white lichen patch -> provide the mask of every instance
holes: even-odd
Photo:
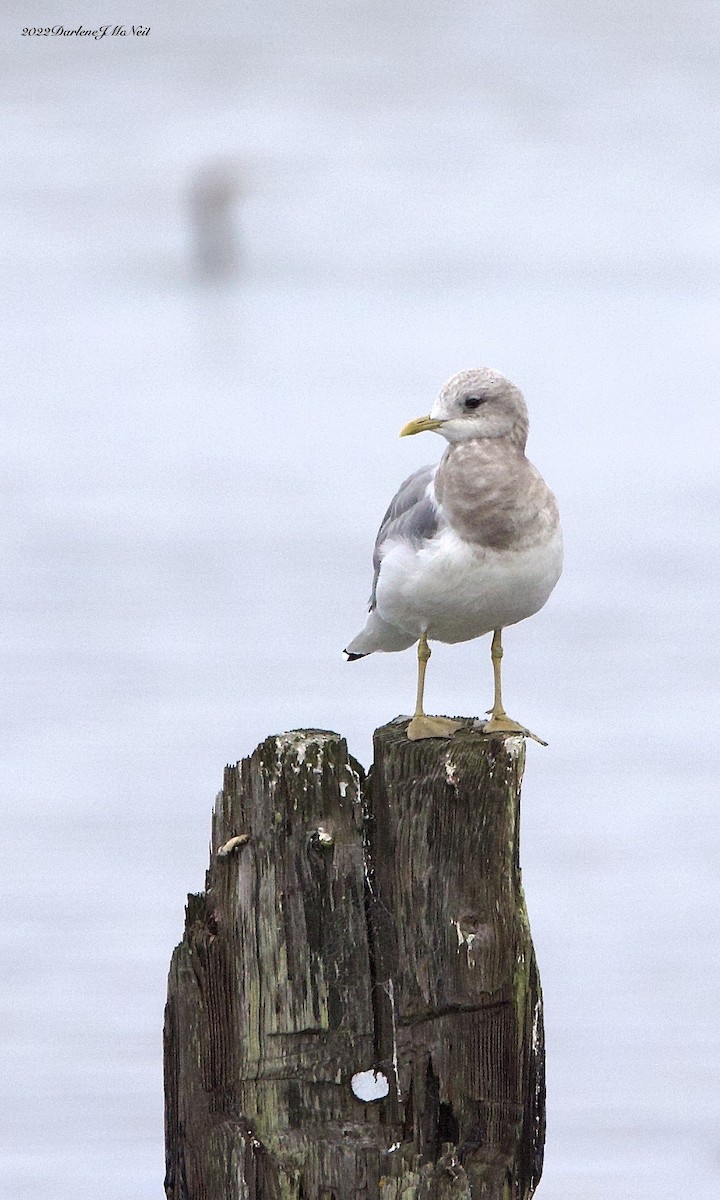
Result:
[[[364,876],[366,885],[370,894],[374,897],[376,894],[370,874],[367,858],[364,854],[363,859]]]
[[[471,928],[460,920],[451,920],[450,924],[455,926],[455,931],[457,935],[457,950],[462,946],[467,946],[468,950],[472,950],[475,939],[478,935],[478,930]]]
[[[479,921],[475,918],[464,917],[450,922],[455,929],[458,941],[458,951],[464,945],[467,950],[468,965],[472,967],[476,965],[481,947],[487,947],[494,942],[496,933],[492,924]]]
[[[533,1052],[537,1052],[539,1045],[540,1038],[539,1033],[539,1026],[541,1011],[541,1007],[539,1001],[536,1001],[534,1008],[531,1040]]]
[[[328,732],[316,731],[292,730],[275,736],[276,775],[278,779],[282,773],[283,764],[287,764],[294,775],[298,776],[311,763],[306,759],[311,755],[312,771],[322,776],[325,768],[324,753],[325,746],[337,736]]]
[[[280,759],[289,751],[293,752],[298,764],[304,764],[309,749],[318,748],[322,752],[326,745],[335,739],[336,735],[330,732],[318,731],[291,730],[275,736],[278,758]]]
[[[470,949],[476,937],[476,931],[464,928],[460,920],[452,920],[451,925],[455,927],[458,941],[458,948],[467,945]]]
[[[358,774],[348,762],[344,766],[345,778],[341,779],[338,784],[339,792],[341,799],[345,799],[349,791],[355,795],[358,795],[360,791],[360,779]]]
[[[522,753],[524,749],[524,736],[519,735],[509,735],[505,737],[504,747],[508,755],[513,759],[517,759]]]
[[[457,769],[449,752],[445,757],[445,773],[448,784],[453,787],[457,787]]]
[[[386,986],[386,991],[390,1002],[393,1039],[393,1068],[395,1077],[396,1091],[398,1101],[402,1103],[402,1094],[400,1085],[398,1055],[397,1028],[397,1022],[394,989],[394,980],[388,979]]]
[[[356,1073],[351,1080],[351,1088],[354,1094],[359,1100],[368,1103],[385,1098],[389,1093],[389,1081],[383,1072],[372,1069]]]

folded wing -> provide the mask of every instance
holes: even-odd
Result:
[[[437,467],[435,463],[419,469],[403,482],[383,517],[376,539],[373,556],[374,575],[369,605],[371,613],[375,608],[377,587],[384,549],[387,543],[405,540],[416,546],[434,535],[438,528],[438,517],[435,504],[427,490],[434,477]]]

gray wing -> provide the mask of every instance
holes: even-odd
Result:
[[[417,545],[434,536],[438,528],[438,517],[434,503],[426,494],[428,485],[435,475],[437,463],[420,468],[405,480],[394,497],[381,523],[376,540],[373,556],[374,576],[369,606],[371,612],[376,606],[376,590],[381,567],[383,547],[388,540],[402,539]]]

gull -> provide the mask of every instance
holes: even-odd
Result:
[[[562,571],[563,544],[556,499],[525,454],[528,429],[527,409],[521,391],[496,370],[485,367],[461,372],[450,379],[441,390],[429,414],[404,425],[400,437],[433,430],[449,443],[439,463],[420,468],[401,484],[382,521],[373,551],[374,576],[366,625],[344,650],[349,662],[378,651],[398,652],[417,643],[418,673],[415,711],[406,731],[409,740],[450,736],[464,723],[424,713],[425,671],[431,654],[429,640],[455,644],[492,633],[491,652],[495,697],[482,731],[520,734],[546,743],[507,715],[503,706],[501,683],[502,630],[530,617],[544,607]]]

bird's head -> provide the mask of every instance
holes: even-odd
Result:
[[[428,416],[409,422],[401,431],[400,436],[406,436],[428,430],[437,432],[453,443],[482,438],[507,438],[524,448],[527,437],[528,423],[527,409],[522,394],[517,387],[498,372],[489,368],[479,368],[462,372],[452,377],[442,388]]]

